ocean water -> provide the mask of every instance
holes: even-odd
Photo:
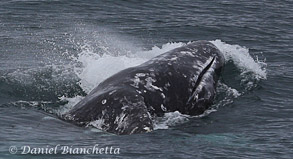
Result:
[[[0,158],[34,158],[38,159],[65,158],[138,158],[142,159],[161,158],[167,159],[188,158],[284,158],[293,159],[293,42],[293,2],[289,0],[231,1],[222,0],[200,1],[187,0],[177,1],[136,1],[130,0],[126,1],[56,0],[0,0],[0,7]],[[156,130],[150,133],[118,136],[99,131],[93,126],[79,127],[60,120],[58,116],[69,110],[91,90],[106,78],[126,68],[138,65],[162,53],[197,40],[207,40],[213,43],[224,53],[226,64],[217,91],[217,97],[211,109],[199,116],[194,117],[174,112],[166,113],[164,117],[156,119]],[[120,153],[85,154],[61,153],[65,147],[90,149],[95,146],[100,148],[111,147],[116,148]],[[39,153],[34,154],[34,148],[49,148],[58,148],[57,154]],[[29,147],[31,151],[21,154],[25,150]]]

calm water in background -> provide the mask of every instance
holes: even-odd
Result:
[[[0,7],[0,147],[0,158],[161,158],[293,158],[293,62],[293,2],[288,0],[234,1],[215,0],[211,1],[198,1],[184,0],[179,2],[167,1],[113,1],[67,0],[0,0]],[[60,109],[65,104],[59,98],[63,96],[68,97],[84,96],[86,92],[79,83],[82,79],[75,74],[75,68],[81,67],[71,57],[77,57],[86,50],[98,54],[108,54],[115,57],[133,53],[139,50],[153,50],[152,46],[161,46],[169,42],[186,42],[196,40],[216,40],[220,40],[232,45],[245,46],[253,58],[265,59],[266,67],[266,79],[258,80],[250,90],[246,88],[240,78],[241,72],[232,61],[228,63],[222,76],[226,84],[244,93],[227,104],[223,105],[219,102],[217,111],[201,118],[192,118],[185,122],[171,126],[167,129],[157,130],[151,133],[125,136],[117,136],[99,132],[92,128],[77,127],[58,119],[54,110]],[[26,145],[38,147],[54,146],[58,144],[81,147],[95,145],[120,147],[121,155],[73,155],[69,156],[59,155],[11,155],[8,150],[11,145],[19,147]],[[108,64],[109,69],[115,66],[114,62]]]

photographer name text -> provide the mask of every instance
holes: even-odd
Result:
[[[25,155],[29,154],[36,155],[40,155],[61,154],[65,155],[67,154],[72,155],[93,154],[97,154],[116,155],[120,154],[120,148],[111,146],[99,147],[99,144],[95,144],[94,146],[81,147],[70,145],[72,146],[65,145],[61,145],[59,144],[55,146],[50,146],[48,145],[44,147],[34,147],[27,145],[22,146],[18,147],[14,146],[10,146],[9,151],[12,154],[21,154]]]

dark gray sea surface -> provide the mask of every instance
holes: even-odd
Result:
[[[293,1],[289,0],[229,1],[225,0],[197,1],[188,0],[172,1],[96,0],[0,0],[0,7],[0,158],[47,158],[136,158],[144,159],[159,158],[167,159],[188,158],[283,158],[289,159],[293,158],[293,32]],[[156,119],[156,130],[150,133],[118,136],[99,131],[94,123],[86,127],[78,127],[57,118],[63,113],[69,110],[91,90],[106,78],[123,69],[138,65],[164,52],[197,40],[208,40],[215,44],[225,55],[226,63],[217,91],[217,97],[212,107],[202,115],[194,117],[174,112],[166,113],[164,117]],[[91,151],[97,147],[102,152]],[[49,153],[49,149],[58,151]],[[112,146],[113,151],[109,151]]]

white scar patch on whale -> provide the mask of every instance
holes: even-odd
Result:
[[[145,88],[150,91],[153,91],[158,90],[163,91],[162,88],[156,87],[158,86],[152,85],[154,84],[152,83],[157,81],[151,77],[148,77],[145,79],[146,83]]]
[[[179,58],[175,56],[173,57],[168,61],[175,61]]]
[[[162,87],[166,90],[168,90],[168,87],[170,87],[170,83],[169,82],[165,83],[166,84]]]
[[[115,119],[114,123],[117,124],[117,128],[116,126],[115,130],[119,130],[120,129],[124,131],[124,130],[128,128],[130,123],[129,122],[129,117],[127,113],[124,112],[129,109],[130,109],[129,104],[131,104],[135,107],[137,105],[141,105],[141,103],[131,103],[131,101],[128,101],[125,97],[125,101],[126,100],[128,104],[124,105],[121,109],[123,110]],[[137,129],[139,128],[137,127],[136,127],[129,133],[132,134]],[[146,114],[142,115],[144,116],[144,117],[149,115]]]
[[[136,88],[139,88],[140,78],[137,76],[135,76],[133,80],[132,78],[131,81],[135,82],[133,84],[129,84],[132,86]]]
[[[144,73],[136,73],[136,76],[139,77],[145,77],[147,75]]]
[[[184,55],[186,55],[190,56],[195,57],[195,56],[192,52],[188,51],[181,51],[180,53]]]
[[[114,90],[110,92],[109,95],[111,95],[117,91],[118,90]]]
[[[198,51],[198,49],[194,48],[186,48],[192,52],[197,53]]]
[[[192,66],[194,68],[199,69],[197,68],[202,68],[206,65],[204,63],[200,61],[196,61]]]
[[[129,123],[125,122],[125,119],[127,119],[127,115],[123,112],[118,116],[117,116],[114,122],[116,124],[117,124],[116,130],[117,130],[121,128],[126,128],[128,124]]]
[[[209,53],[211,51],[209,47],[203,47],[203,52],[205,53]]]
[[[143,93],[141,91],[137,90],[135,91],[138,92],[139,94]]]
[[[166,97],[164,93],[161,93],[162,98],[165,99]]]
[[[167,111],[166,107],[162,104],[161,103],[161,108],[164,112]]]
[[[132,86],[136,88],[139,88],[139,83],[145,84],[141,82],[143,81],[140,80],[140,77],[146,77],[144,76],[148,75],[148,73],[135,73],[137,74],[133,77],[135,78],[130,80],[134,82],[133,84],[129,84]]]
[[[92,126],[99,129],[104,129],[101,127],[105,126],[109,126],[110,125],[105,125],[104,119],[100,118],[102,119],[100,119],[93,121],[92,120],[89,124],[88,123],[86,127],[91,126]]]

